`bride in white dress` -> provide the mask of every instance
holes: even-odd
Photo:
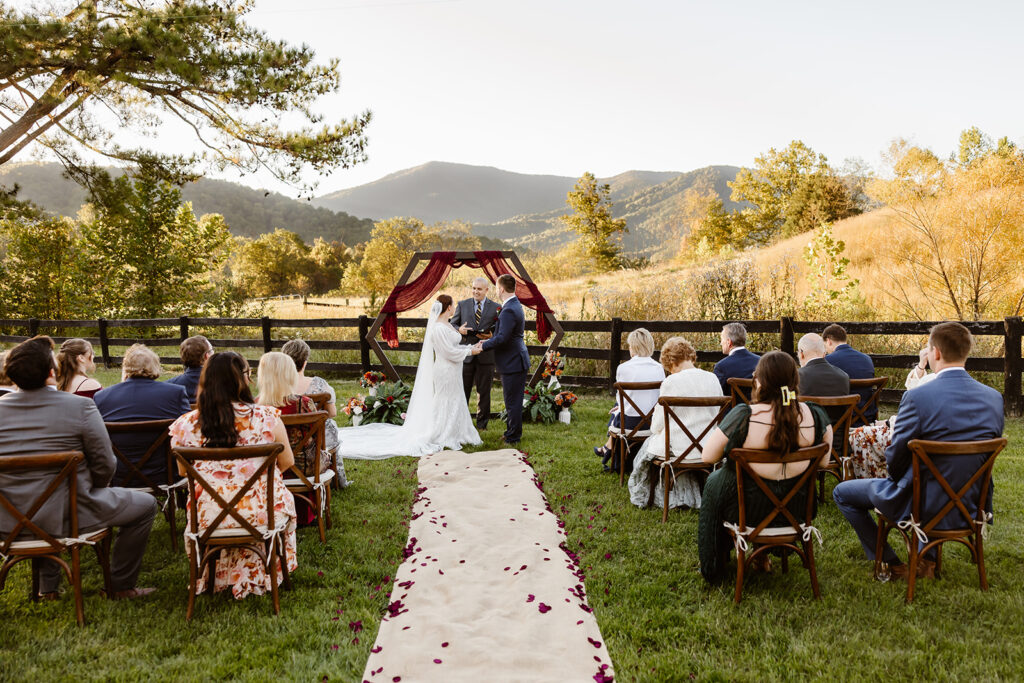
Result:
[[[477,445],[482,442],[472,420],[465,398],[462,376],[463,361],[471,352],[472,346],[460,345],[461,336],[448,322],[454,311],[453,300],[449,295],[440,295],[431,307],[421,355],[404,425],[376,424],[339,429],[338,456],[352,459],[381,459],[396,456],[421,456],[447,449],[456,450],[466,444]]]

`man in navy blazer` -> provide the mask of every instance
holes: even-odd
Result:
[[[909,518],[912,499],[912,458],[907,444],[914,439],[954,442],[994,439],[1002,435],[1004,424],[1003,402],[1001,394],[971,378],[964,368],[973,343],[970,332],[960,323],[946,322],[932,328],[928,344],[928,360],[937,375],[934,380],[904,394],[896,418],[892,441],[885,453],[889,474],[888,478],[852,480],[840,483],[834,489],[833,496],[839,509],[853,527],[869,559],[874,560],[878,529],[870,511],[876,508],[892,521]],[[934,459],[936,467],[955,490],[963,486],[984,462],[986,455],[958,455]],[[925,504],[921,514],[927,519],[936,514],[949,499],[936,482],[928,477],[922,493]],[[906,567],[886,543],[882,560],[890,565],[893,577],[902,578],[906,576]],[[954,508],[936,528],[963,527],[962,515]],[[934,576],[934,562],[929,558],[922,558],[918,576]],[[965,501],[968,510],[974,513],[981,486],[978,482]]]
[[[523,399],[530,362],[524,340],[525,318],[522,307],[515,294],[515,278],[505,273],[497,278],[497,289],[502,302],[493,337],[475,345],[472,351],[474,355],[493,349],[495,354],[495,367],[501,375],[507,427],[502,440],[509,445],[517,445],[522,435],[522,421]]]
[[[125,422],[174,419],[191,410],[185,387],[175,384],[155,381],[161,372],[159,359],[155,352],[141,344],[135,344],[126,351],[122,365],[122,382],[103,389],[95,395],[94,400],[104,422]],[[111,439],[124,456],[133,462],[140,460],[153,440],[150,434],[117,434]],[[153,483],[161,484],[167,481],[166,451],[151,456],[140,469]],[[118,484],[122,483],[131,471],[118,459],[116,472],[113,481]],[[139,487],[146,485],[136,476],[126,482],[128,486]]]
[[[195,402],[202,369],[206,361],[213,353],[213,347],[207,338],[201,335],[197,335],[185,339],[180,345],[180,354],[185,371],[180,375],[167,380],[167,384],[175,384],[185,387],[189,402]]]
[[[745,346],[747,333],[745,327],[740,323],[729,323],[724,326],[721,333],[721,348],[726,357],[716,363],[712,370],[719,380],[724,394],[729,397],[731,390],[727,382],[729,378],[751,379],[761,356],[748,351]]]
[[[826,348],[826,360],[832,365],[844,371],[850,379],[870,379],[875,377],[875,371],[872,359],[867,355],[852,348],[847,342],[847,334],[844,328],[837,324],[831,324],[825,328],[822,334]],[[877,403],[871,406],[865,413],[867,423],[858,418],[851,423],[851,427],[863,426],[874,422],[877,417]],[[862,408],[872,394],[872,389],[861,389],[856,392],[861,396],[858,407]]]

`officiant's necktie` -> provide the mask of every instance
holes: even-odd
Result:
[[[482,303],[478,302],[476,307],[475,320],[476,326],[479,331],[479,326],[481,321],[482,307]]]

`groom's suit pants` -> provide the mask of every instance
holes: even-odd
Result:
[[[505,408],[507,412],[506,429],[504,439],[509,442],[515,442],[520,440],[522,435],[522,422],[523,400],[527,377],[527,371],[502,375],[502,385]]]

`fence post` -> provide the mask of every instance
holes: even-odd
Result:
[[[613,317],[611,321],[611,329],[609,377],[608,388],[610,393],[614,393],[614,386],[616,378],[617,369],[621,361],[621,347],[623,326],[621,318]]]
[[[1020,415],[1024,406],[1024,398],[1022,398],[1022,370],[1024,370],[1024,360],[1022,360],[1022,333],[1024,333],[1024,322],[1021,317],[1009,317],[1004,320],[1005,331],[1004,344],[1004,370],[1005,374],[1004,387],[1004,407],[1007,412],[1014,415]]]
[[[271,320],[269,317],[265,316],[261,318],[262,335],[263,341],[264,353],[269,353],[272,349],[271,326]]]
[[[30,318],[28,321],[28,335],[30,338],[38,335],[39,325],[39,320],[36,318]]]
[[[366,339],[370,326],[370,322],[367,316],[364,314],[359,316],[358,329],[358,337],[360,352],[360,360],[363,373],[369,372],[371,368],[370,365],[370,346]]]
[[[179,325],[180,341],[184,342],[189,336],[189,316],[181,316],[179,319]]]
[[[782,317],[780,320],[780,349],[790,355],[795,357],[794,338],[793,321],[791,317]]]
[[[108,325],[108,320],[102,317],[98,319],[98,330],[101,348],[101,353],[105,368],[110,368],[111,364],[109,350]]]

